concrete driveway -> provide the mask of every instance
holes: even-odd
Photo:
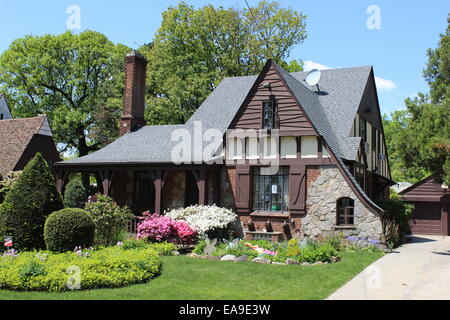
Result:
[[[345,285],[327,298],[331,300],[347,300],[406,299],[450,299],[450,237],[440,236],[430,236],[414,236],[411,241],[401,246],[372,264]]]

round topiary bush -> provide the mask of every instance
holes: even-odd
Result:
[[[95,225],[92,219],[85,210],[77,208],[67,208],[52,213],[48,217],[45,223],[44,230],[44,238],[48,250],[57,252],[61,252],[73,250],[76,246],[88,247],[93,244],[95,232]]]

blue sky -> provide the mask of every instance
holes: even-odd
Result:
[[[404,98],[415,95],[418,91],[427,92],[427,86],[422,77],[422,70],[427,62],[426,48],[435,48],[439,39],[439,34],[445,31],[447,24],[446,19],[450,9],[450,2],[446,0],[419,1],[415,0],[307,0],[278,0],[283,6],[290,7],[307,15],[306,23],[308,38],[292,50],[290,59],[303,59],[307,68],[320,67],[334,68],[367,65],[374,65],[382,113],[387,113],[402,108]],[[0,22],[0,53],[7,49],[11,41],[27,34],[39,35],[49,33],[58,34],[67,30],[66,22],[70,15],[66,12],[69,5],[77,5],[81,11],[81,30],[90,29],[104,33],[113,41],[136,47],[151,41],[161,21],[161,13],[170,5],[176,5],[179,1],[168,0],[160,1],[129,0],[125,1],[87,0],[67,0],[14,1],[0,0],[2,11]],[[197,7],[210,3],[227,7],[231,6],[241,8],[245,6],[245,0],[187,0],[184,1]],[[367,13],[367,8],[374,4],[380,11],[380,29],[368,29],[367,22],[374,12]],[[250,5],[256,5],[258,0],[247,0]]]

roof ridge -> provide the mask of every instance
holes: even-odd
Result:
[[[47,117],[46,113],[41,115],[33,117],[19,118],[3,119],[0,121],[4,122],[8,121],[27,120],[43,118]]]
[[[338,68],[334,68],[320,69],[321,72],[336,71],[348,70],[355,69],[360,69],[373,68],[373,65],[364,65],[360,66],[346,67]],[[304,73],[311,71],[312,70],[308,70],[289,72],[283,68],[278,64],[274,61],[272,59],[272,62],[276,64],[279,68],[281,68],[287,73],[291,75],[295,74]],[[228,79],[245,78],[254,77],[258,77],[258,75],[245,75],[241,76],[226,76],[221,80]]]

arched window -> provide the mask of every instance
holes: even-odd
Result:
[[[354,223],[354,200],[350,198],[346,197],[344,197],[337,200],[336,210],[337,214],[337,225],[353,225]]]

